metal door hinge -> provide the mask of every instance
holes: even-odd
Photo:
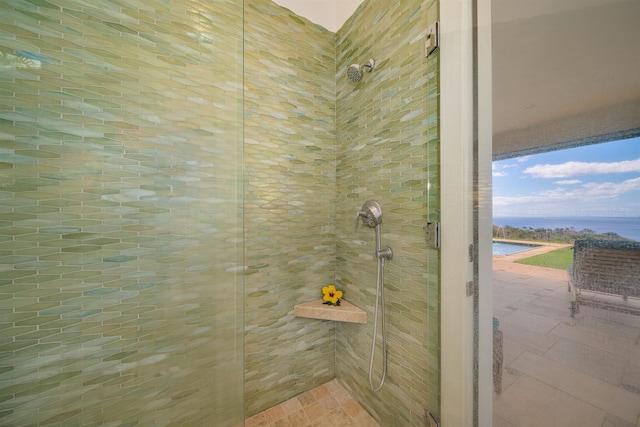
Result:
[[[435,50],[435,49],[439,47],[439,22],[436,21],[427,28],[427,34],[425,42],[424,54],[426,58],[431,55]]]
[[[436,248],[440,247],[441,238],[440,233],[440,222],[427,222],[426,226],[423,228],[425,233],[425,239],[427,243],[430,247]]]
[[[430,427],[439,427],[439,423],[437,421],[431,413],[427,411],[425,414],[425,416],[427,419],[427,426]]]
[[[473,281],[470,281],[466,283],[466,294],[468,297],[474,295],[475,287]]]

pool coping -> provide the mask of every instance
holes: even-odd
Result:
[[[494,238],[492,240],[496,242],[522,244],[533,245],[537,245],[537,247],[508,255],[493,254],[493,258],[512,262],[518,260],[553,251],[559,249],[573,246],[573,243],[567,243],[563,244],[559,243],[552,243],[536,241],[517,240]]]

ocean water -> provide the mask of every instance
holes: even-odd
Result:
[[[507,225],[518,228],[530,227],[535,229],[540,228],[550,229],[563,228],[572,228],[578,231],[589,229],[597,233],[614,232],[621,236],[638,241],[640,241],[640,217],[493,217],[493,223],[494,225],[503,227]]]

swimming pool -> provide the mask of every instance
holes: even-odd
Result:
[[[529,250],[540,246],[542,245],[530,244],[523,243],[501,242],[493,241],[493,255],[509,255]]]

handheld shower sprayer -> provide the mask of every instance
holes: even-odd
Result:
[[[386,259],[391,260],[393,255],[391,248],[387,247],[385,248],[381,248],[380,235],[380,226],[382,222],[382,209],[379,203],[372,200],[370,200],[365,202],[361,210],[356,213],[355,224],[356,232],[361,218],[364,225],[370,228],[374,228],[376,232],[376,250],[374,254],[377,259],[385,258]]]
[[[379,203],[371,200],[365,202],[361,210],[357,212],[355,225],[356,231],[361,217],[363,225],[375,229],[376,247],[374,254],[377,260],[376,292],[376,296],[372,345],[370,356],[369,375],[369,385],[374,392],[379,391],[382,387],[386,378],[387,362],[386,336],[385,327],[384,278],[384,261],[393,259],[393,253],[390,247],[381,248],[381,235],[382,209]],[[380,383],[376,388],[373,383],[373,367],[375,354],[378,320],[378,313],[381,313],[382,354],[382,371]]]
[[[362,216],[362,221],[363,225],[372,228],[374,228],[382,223],[382,210],[380,205],[377,201],[369,200],[363,206],[361,210],[357,212],[355,225],[357,230],[358,225]]]

